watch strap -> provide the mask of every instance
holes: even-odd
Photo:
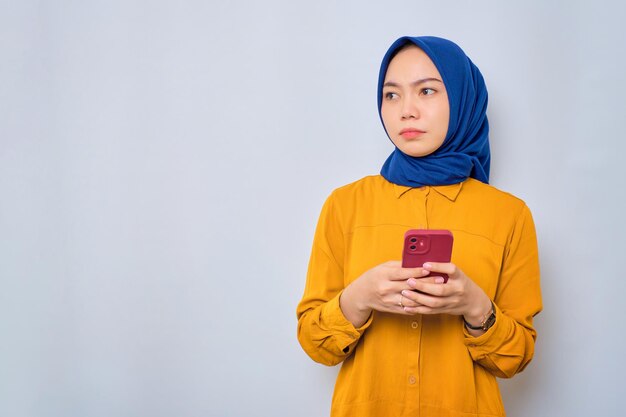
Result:
[[[474,326],[465,320],[465,317],[463,317],[464,324],[468,329],[475,330],[481,330],[486,331],[490,329],[494,324],[496,319],[495,312],[495,307],[493,301],[491,301],[491,309],[489,313],[484,316],[482,323],[478,326]]]

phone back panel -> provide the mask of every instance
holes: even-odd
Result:
[[[453,236],[451,232],[446,230],[412,229],[405,232],[402,259],[402,266],[406,268],[413,267],[422,267],[425,262],[449,263],[451,259],[453,240]],[[433,272],[428,276],[442,276],[447,283],[448,275],[441,273]]]

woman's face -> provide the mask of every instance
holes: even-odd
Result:
[[[447,92],[441,76],[431,59],[420,49],[416,46],[409,46],[398,53],[390,62],[385,77],[382,94],[381,114],[385,128],[393,143],[404,153],[411,156],[418,157],[429,155],[439,148],[445,139],[447,133],[450,113]]]

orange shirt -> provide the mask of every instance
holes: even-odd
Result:
[[[505,416],[496,377],[510,377],[523,370],[532,358],[536,334],[531,320],[542,309],[536,236],[531,214],[524,201],[473,179],[455,185],[412,188],[392,184],[379,175],[367,177],[335,190],[324,204],[315,234],[304,294],[297,308],[299,342],[313,360],[328,365],[343,363],[336,382],[331,413],[333,417],[400,416],[440,417]],[[479,337],[472,337],[464,328],[462,317],[447,314],[405,316],[374,311],[363,327],[355,328],[344,316],[339,305],[339,297],[343,289],[367,270],[384,262],[401,258],[404,232],[410,228],[449,229],[454,235],[452,262],[481,287],[495,303],[496,321],[492,328]]]

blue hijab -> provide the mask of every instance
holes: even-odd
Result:
[[[431,59],[441,75],[447,91],[450,110],[449,124],[445,140],[434,153],[421,157],[413,157],[405,154],[396,147],[382,167],[381,175],[389,181],[396,184],[414,187],[429,185],[446,185],[459,183],[471,177],[488,184],[490,164],[490,153],[488,137],[489,128],[486,113],[488,96],[484,80],[479,70],[465,54],[457,44],[445,39],[427,36],[428,37],[402,37],[395,41],[384,56],[380,69],[378,85],[378,111],[382,121],[381,109],[383,84],[389,63],[401,47],[409,43],[413,43],[424,51]]]

